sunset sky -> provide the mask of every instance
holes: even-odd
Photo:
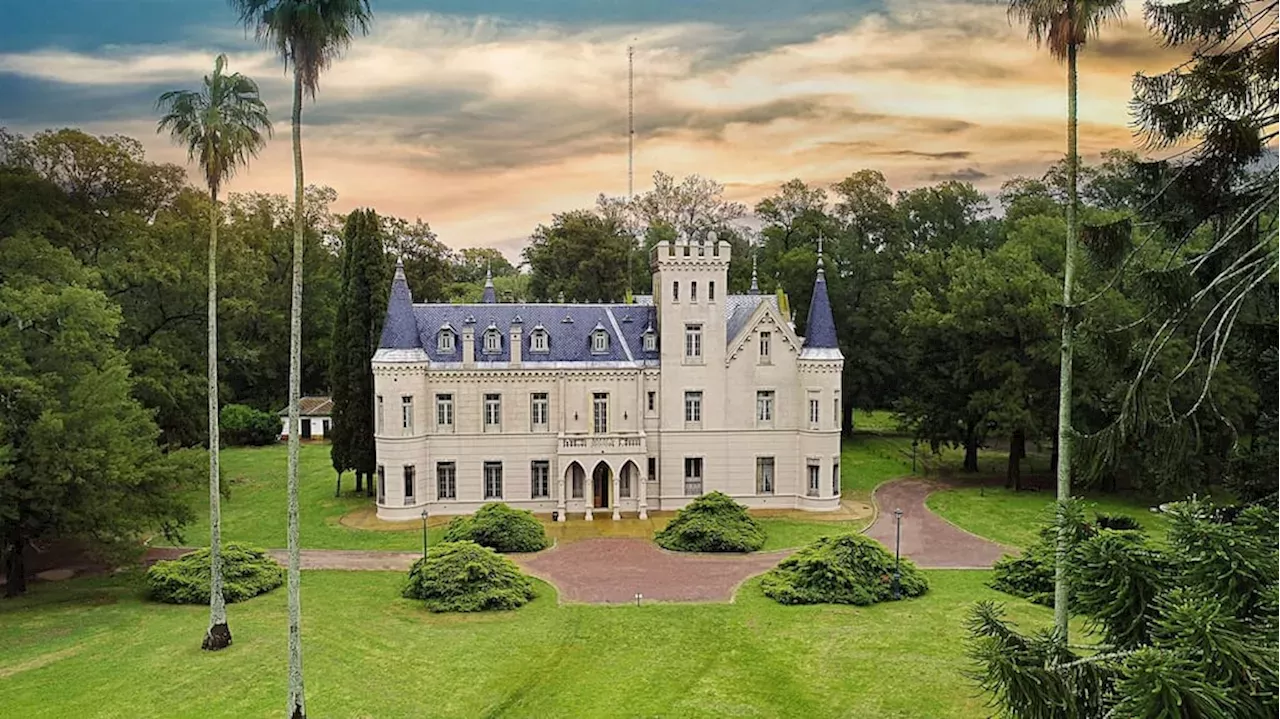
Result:
[[[1007,20],[1004,3],[735,0],[374,0],[375,24],[322,79],[318,99],[303,110],[306,181],[338,190],[337,211],[367,205],[385,213],[427,220],[450,247],[495,246],[514,257],[532,229],[556,212],[592,205],[598,193],[626,194],[627,44],[635,45],[636,192],[649,188],[654,171],[708,176],[726,185],[729,198],[752,203],[794,176],[824,187],[863,167],[881,170],[896,190],[958,177],[991,192],[1012,174],[1038,174],[1065,151],[1065,71]],[[258,160],[230,184],[230,191],[292,192],[288,79],[279,60],[247,38],[225,2],[180,0],[61,0],[7,6],[0,29],[0,125],[24,133],[71,125],[96,134],[123,133],[143,140],[151,159],[184,162],[184,154],[155,133],[154,99],[165,89],[196,88],[218,52],[229,53],[230,68],[258,79],[276,122],[276,137]],[[1081,60],[1081,150],[1089,158],[1110,147],[1136,148],[1127,107],[1133,73],[1168,69],[1186,53],[1160,48],[1143,25],[1140,3],[1129,3],[1127,17],[1086,50]]]

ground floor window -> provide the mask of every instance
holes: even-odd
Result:
[[[773,457],[757,457],[757,494],[774,494],[775,463]]]
[[[503,475],[501,462],[484,462],[484,500],[502,499],[503,493]]]
[[[840,495],[841,486],[840,467],[839,462],[833,460],[832,471],[832,494],[836,496]]]
[[[377,504],[385,504],[385,470],[384,466],[380,465],[377,468]]]
[[[437,469],[438,500],[452,500],[456,499],[456,466],[454,462],[437,462]]]
[[[648,457],[647,459],[648,481],[658,481],[658,466],[656,457]]]
[[[808,473],[807,496],[815,497],[819,495],[820,483],[820,468],[819,464],[815,462],[811,462],[807,467]]]
[[[703,459],[699,457],[688,457],[684,459],[684,492],[686,496],[697,496],[702,494],[703,466]]]
[[[540,460],[531,462],[531,497],[534,499],[544,499],[549,497],[549,462],[544,460]]]
[[[406,465],[403,469],[404,495],[404,504],[409,505],[414,503],[416,479],[416,468],[412,465]]]

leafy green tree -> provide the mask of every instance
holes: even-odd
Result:
[[[475,248],[464,248],[457,253],[452,272],[453,281],[461,283],[483,283],[487,276],[495,278],[513,275],[518,271],[501,252],[493,248],[477,247]]]
[[[1073,329],[1077,311],[1073,298],[1076,247],[1078,235],[1077,216],[1077,192],[1078,142],[1077,137],[1078,53],[1088,40],[1096,36],[1104,23],[1122,17],[1124,10],[1123,0],[1009,0],[1009,16],[1028,27],[1029,36],[1048,49],[1054,59],[1066,62],[1068,106],[1067,131],[1067,192],[1065,260],[1063,274],[1063,309],[1059,391],[1058,449],[1058,499],[1064,501],[1069,498],[1072,466],[1072,375]],[[1055,606],[1055,627],[1066,641],[1068,629],[1066,577],[1062,575],[1068,533],[1063,526],[1059,545],[1059,564]]]
[[[210,578],[210,624],[202,644],[204,650],[217,650],[229,646],[232,638],[227,621],[223,589],[220,540],[219,439],[217,291],[218,226],[220,222],[219,188],[264,147],[271,130],[271,123],[255,82],[239,73],[224,74],[227,58],[218,54],[212,75],[205,76],[202,91],[173,90],[160,95],[157,105],[163,113],[157,132],[168,131],[174,141],[187,147],[189,160],[196,161],[208,188],[211,202],[208,256],[207,318],[208,372],[207,381],[210,508]]]
[[[289,620],[289,699],[291,719],[301,719],[306,716],[301,658],[298,535],[298,497],[299,401],[301,384],[302,298],[304,235],[304,185],[301,138],[301,116],[304,91],[314,99],[321,74],[348,46],[355,32],[367,33],[372,14],[367,0],[231,0],[231,4],[240,14],[240,20],[247,27],[253,27],[258,38],[266,41],[293,71],[292,133],[295,177],[292,294],[290,330],[289,435],[288,470]]]
[[[353,211],[348,217],[343,235],[343,266],[342,287],[333,331],[330,387],[333,403],[333,422],[331,434],[331,461],[338,476],[336,494],[340,496],[342,472],[352,469],[356,475],[356,492],[367,481],[367,496],[373,496],[373,474],[376,468],[374,423],[372,358],[378,344],[389,284],[381,240],[381,222],[372,209]]]
[[[627,259],[632,249],[633,239],[617,221],[588,210],[577,210],[553,215],[551,225],[541,225],[535,230],[523,252],[523,258],[530,268],[529,291],[535,301],[555,301],[562,296],[569,302],[621,301],[628,290]]]
[[[415,300],[423,302],[442,302],[450,299],[454,282],[455,256],[437,237],[429,224],[419,219],[412,223],[397,217],[383,217],[385,248],[389,255],[388,268],[392,267],[397,259],[403,262],[407,280]]]
[[[63,248],[56,247],[42,235],[22,232],[0,239],[0,536],[7,580],[6,596],[17,596],[27,589],[23,553],[32,540],[78,538],[102,549],[123,551],[135,544],[143,532],[158,528],[171,538],[192,515],[182,491],[199,483],[201,455],[197,450],[162,453],[157,443],[158,431],[149,413],[132,397],[128,363],[114,344],[121,322],[120,310],[99,290],[88,287],[94,275]],[[0,172],[0,196],[4,195],[8,172]]]

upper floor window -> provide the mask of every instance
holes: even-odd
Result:
[[[809,398],[809,420],[810,424],[816,427],[819,423],[820,419],[820,409],[819,400],[816,398]]]
[[[437,406],[437,424],[439,428],[451,428],[454,422],[454,407],[452,394],[436,394]]]
[[[702,354],[702,329],[701,325],[695,324],[686,325],[685,338],[685,358],[701,358]]]
[[[757,391],[757,422],[766,423],[772,422],[774,410],[774,391]]]
[[[502,342],[502,335],[496,328],[492,326],[484,332],[484,339],[483,352],[487,354],[495,354],[501,352]]]
[[[715,302],[715,282],[710,280],[708,287],[708,301]]]
[[[544,353],[549,351],[549,339],[548,334],[544,328],[536,327],[531,334],[530,347],[531,352],[540,353]]]
[[[689,423],[701,423],[702,395],[702,391],[687,391],[685,394],[685,421]]]
[[[656,333],[651,330],[646,330],[643,336],[643,349],[647,352],[652,352],[657,350],[657,338]]]
[[[382,435],[385,431],[384,400],[382,395],[377,395],[376,400],[376,434]]]
[[[438,352],[443,353],[454,353],[456,345],[456,339],[455,334],[452,329],[446,327],[441,329],[438,335]]]
[[[592,332],[591,345],[591,350],[593,354],[598,354],[607,353],[609,348],[609,335],[605,330],[600,329]]]
[[[697,281],[690,281],[690,302],[697,302]]]
[[[609,432],[608,393],[593,393],[593,431],[597,434],[603,434]]]
[[[673,281],[672,288],[672,300],[675,302],[679,302],[679,280]]]
[[[413,396],[402,396],[402,433],[407,436],[413,434],[414,417],[413,404]]]
[[[501,398],[500,394],[493,393],[484,395],[484,419],[485,429],[501,427]]]
[[[548,393],[542,392],[538,392],[531,395],[531,423],[535,429],[545,429],[548,424],[549,410],[549,402]]]
[[[771,333],[763,331],[759,333],[759,359],[761,363],[766,364],[771,363]]]
[[[647,411],[652,412],[656,411],[656,391],[647,391]]]

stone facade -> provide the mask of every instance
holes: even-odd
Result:
[[[433,514],[466,514],[493,500],[565,518],[570,513],[590,519],[677,509],[705,491],[719,490],[752,507],[830,510],[839,507],[840,394],[843,359],[837,344],[820,260],[806,338],[798,338],[773,295],[750,294],[725,296],[730,245],[711,240],[662,242],[653,249],[654,296],[636,297],[633,304],[499,304],[487,287],[484,302],[472,305],[414,304],[401,269],[397,269],[380,347],[374,358],[379,518],[394,520],[418,519],[425,509]]]

